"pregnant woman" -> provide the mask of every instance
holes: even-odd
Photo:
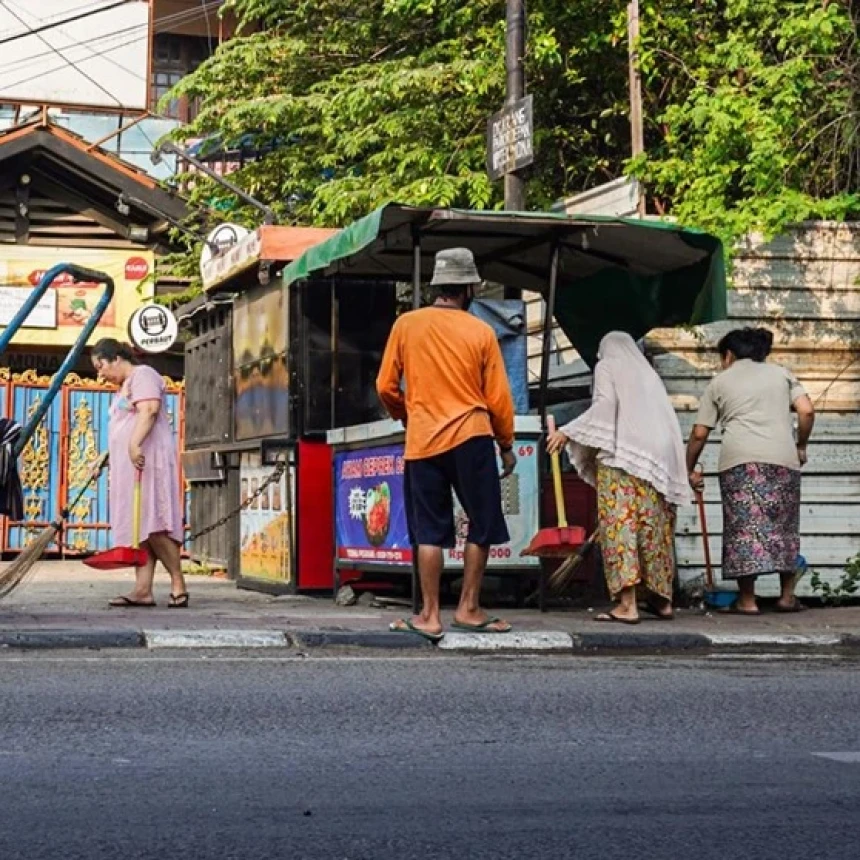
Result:
[[[160,560],[172,578],[168,608],[187,608],[189,599],[181,565],[180,549],[183,541],[183,516],[176,445],[166,412],[164,383],[160,375],[150,367],[138,363],[129,347],[113,339],[102,339],[92,349],[92,364],[101,377],[120,387],[111,406],[109,428],[110,514],[113,542],[120,546],[130,546],[133,540],[132,503],[137,470],[142,472],[142,505],[140,531],[141,548],[147,551],[147,564],[135,569],[135,586],[131,594],[118,597],[110,601],[110,606],[147,608],[157,606],[152,592],[156,562]]]

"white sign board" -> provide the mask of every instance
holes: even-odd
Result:
[[[41,298],[23,324],[21,328],[52,329],[57,328],[57,291],[50,287]],[[7,327],[33,291],[29,288],[0,286],[0,326]]]
[[[207,241],[201,252],[200,263],[201,275],[205,282],[210,265],[215,258],[222,258],[233,248],[249,235],[250,231],[243,226],[230,223],[224,223],[213,229],[206,237]],[[214,249],[213,244],[217,249],[217,254]]]
[[[0,102],[21,101],[30,103],[144,110],[148,108],[148,65],[150,49],[150,3],[142,0],[121,3],[116,0],[19,0],[0,4],[0,44],[2,48],[0,67]]]
[[[178,333],[178,322],[174,314],[169,308],[156,304],[148,304],[139,308],[134,312],[129,321],[129,336],[132,342],[137,348],[150,353],[158,353],[163,352],[170,348],[176,340]]]

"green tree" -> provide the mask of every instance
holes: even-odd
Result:
[[[849,0],[642,0],[641,52],[646,126],[646,155],[630,162],[625,0],[529,0],[527,84],[535,99],[535,163],[528,173],[528,203],[533,209],[630,172],[643,180],[651,210],[718,233],[729,242],[755,228],[774,233],[791,221],[820,217],[844,218],[860,213],[858,137],[860,74],[856,45],[857,13]],[[266,154],[234,177],[253,194],[274,206],[283,222],[341,225],[386,201],[482,208],[502,205],[502,183],[489,183],[485,170],[485,122],[504,100],[504,1],[496,0],[229,0],[223,8],[238,18],[242,30],[172,93],[200,100],[202,108],[195,122],[177,136],[214,136],[215,144],[249,140]],[[209,182],[195,178],[193,200],[253,223],[259,218]]]
[[[790,223],[807,219],[855,217],[860,211],[860,61],[857,49],[857,11],[849,0],[693,0],[646,1],[643,7],[641,51],[648,128],[647,153],[629,167],[646,184],[655,210],[720,234],[729,242],[754,229],[774,234]]]

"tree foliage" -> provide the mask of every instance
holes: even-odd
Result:
[[[756,227],[773,233],[789,222],[812,217],[843,217],[858,213],[858,142],[860,75],[856,42],[856,11],[849,0],[642,0],[641,56],[646,124],[646,155],[630,161],[625,0],[529,0],[527,84],[535,99],[536,161],[528,173],[528,204],[533,209],[632,171],[644,182],[651,210],[718,232],[729,241]],[[285,223],[343,224],[386,201],[485,208],[502,205],[502,183],[490,183],[485,172],[485,121],[504,101],[504,1],[493,0],[228,0],[223,9],[240,20],[241,30],[171,94],[199,99],[203,109],[183,137],[214,135],[218,144],[247,140],[267,154],[238,173],[237,180],[254,195],[272,205]],[[258,218],[209,182],[196,181],[194,198],[254,222]]]

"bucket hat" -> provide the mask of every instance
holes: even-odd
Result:
[[[436,254],[433,277],[430,286],[461,285],[478,284],[482,280],[477,269],[472,251],[467,248],[460,247],[442,250]]]

